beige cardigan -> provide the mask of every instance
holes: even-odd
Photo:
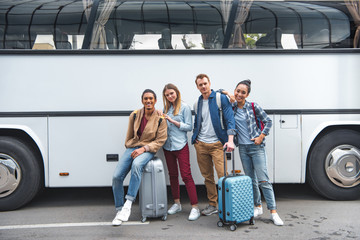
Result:
[[[167,139],[167,125],[166,121],[163,117],[158,115],[157,111],[155,110],[148,121],[146,126],[140,138],[138,137],[137,133],[140,127],[141,121],[144,114],[144,107],[131,113],[129,118],[129,122],[128,129],[125,142],[125,148],[141,147],[145,147],[146,151],[156,153],[164,144]],[[162,120],[159,126],[159,121],[161,117]],[[136,112],[136,117],[134,121],[134,115]]]

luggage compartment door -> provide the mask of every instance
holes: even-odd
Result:
[[[274,125],[273,125],[275,137],[274,152],[275,159],[274,164],[274,174],[276,183],[295,183],[300,182],[301,178],[301,119],[300,115],[275,115],[274,118]]]

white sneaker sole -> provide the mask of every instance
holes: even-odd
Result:
[[[112,223],[113,226],[120,226],[122,223],[122,221],[118,220],[113,220]]]

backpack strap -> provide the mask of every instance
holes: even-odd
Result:
[[[260,130],[261,128],[262,127],[258,125],[261,125],[258,123],[258,119],[256,115],[255,107],[254,106],[254,102],[251,103],[253,112],[255,117],[256,124]]]
[[[137,110],[134,110],[134,115],[133,118],[135,122],[137,111]]]
[[[162,115],[159,119],[159,122],[158,127],[159,127],[161,123],[164,118]]]
[[[221,92],[216,92],[216,102],[220,112],[220,118],[221,128],[224,129],[223,116],[223,112],[221,104]]]

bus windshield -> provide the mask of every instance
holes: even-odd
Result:
[[[70,50],[87,49],[119,50],[162,49],[277,49],[318,49],[341,48],[359,48],[360,23],[353,19],[359,19],[359,13],[355,11],[357,1],[324,1],[318,2],[233,0],[185,1],[180,0],[154,1],[105,0],[95,1],[68,0],[58,1],[48,0],[40,1],[6,1],[0,3],[0,49],[26,49],[47,50],[66,49]]]

